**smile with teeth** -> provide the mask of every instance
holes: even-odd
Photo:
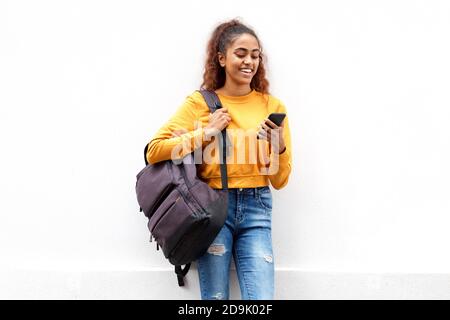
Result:
[[[246,74],[251,74],[252,73],[252,69],[248,68],[242,68],[244,69],[240,69],[240,71]]]

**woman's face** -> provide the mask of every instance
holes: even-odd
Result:
[[[250,85],[252,78],[256,73],[259,65],[260,57],[260,49],[259,44],[256,38],[249,34],[242,34],[235,39],[228,47],[225,56],[219,52],[219,62],[222,67],[225,67],[226,81],[231,81],[238,85]]]

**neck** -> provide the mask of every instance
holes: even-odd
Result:
[[[228,81],[226,81],[224,86],[220,89],[224,95],[233,96],[243,96],[249,94],[252,90],[249,84],[241,85],[233,83],[231,83]]]

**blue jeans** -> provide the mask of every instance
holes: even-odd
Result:
[[[241,292],[241,299],[246,300],[273,299],[274,289],[274,261],[272,248],[271,227],[272,203],[272,195],[269,186],[263,187],[235,189],[229,189],[228,217],[223,227],[207,251],[198,261],[198,271],[202,300],[217,299],[229,299],[229,273],[232,255],[234,259]]]

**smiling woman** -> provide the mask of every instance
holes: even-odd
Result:
[[[216,92],[226,94],[248,88],[248,84],[250,84],[250,88],[264,94],[268,93],[269,82],[266,78],[262,51],[259,40],[256,34],[253,30],[236,20],[229,21],[218,26],[213,33],[207,47],[207,60],[205,65],[204,80],[202,87],[209,90],[217,90]],[[246,86],[238,86],[243,81],[239,81],[239,71],[245,79]],[[246,92],[238,92],[238,95],[244,95]],[[227,77],[231,81],[226,82]]]
[[[227,154],[228,200],[228,214],[226,222],[207,251],[198,261],[198,272],[202,299],[229,299],[229,271],[232,257],[234,257],[242,299],[274,299],[274,262],[271,232],[272,194],[269,184],[277,190],[286,186],[291,172],[291,144],[288,115],[279,126],[268,119],[271,113],[287,113],[284,103],[268,93],[269,84],[266,74],[260,40],[252,29],[234,19],[217,26],[213,32],[207,47],[207,56],[201,89],[213,91],[218,95],[223,107],[211,113],[200,92],[196,91],[187,97],[176,113],[160,130],[149,143],[147,157],[150,163],[183,157],[194,151],[209,155],[210,147],[218,143],[216,136],[226,129],[227,137],[231,137],[230,150]],[[218,161],[203,161],[198,168],[198,176],[214,189],[222,188],[220,165],[220,159],[213,157],[211,152],[210,158]],[[236,155],[238,161],[233,161]]]

